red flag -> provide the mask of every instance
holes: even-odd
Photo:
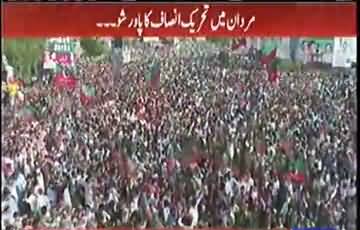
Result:
[[[53,81],[54,87],[58,89],[62,89],[73,90],[75,89],[77,84],[77,80],[75,77],[71,76],[66,76],[63,74],[60,74],[56,75]]]
[[[94,100],[96,96],[96,88],[93,86],[86,84],[81,87],[80,96],[80,100],[82,104],[82,105],[87,106],[93,103]]]
[[[92,104],[94,97],[92,96],[88,96],[86,95],[82,92],[80,92],[80,101],[83,106],[88,106]]]
[[[278,72],[278,70],[279,60],[275,59],[274,59],[270,61],[272,62],[268,64],[267,63],[266,67],[268,75],[268,79],[271,83],[275,84],[278,83],[280,76]]]
[[[278,70],[268,70],[268,80],[272,83],[277,83],[280,77],[277,71]]]
[[[193,154],[195,155],[188,156],[182,159],[181,164],[182,164],[191,168],[195,168],[198,164],[198,162],[200,158],[201,157],[197,154]]]
[[[262,56],[260,60],[261,64],[264,65],[268,66],[275,60],[276,56],[277,48],[275,48],[267,55]]]
[[[301,184],[303,184],[305,181],[305,176],[304,174],[299,172],[295,173],[290,172],[290,173],[287,174],[287,179],[294,183]]]

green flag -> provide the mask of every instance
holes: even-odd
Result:
[[[299,172],[304,172],[305,170],[304,160],[299,158],[300,159],[297,159],[294,163],[294,169]]]
[[[31,105],[29,105],[25,106],[21,111],[20,109],[19,116],[23,119],[31,119],[36,117],[37,113],[37,111],[35,107]]]
[[[270,68],[273,70],[277,70],[280,64],[280,59],[276,58],[270,63],[269,69]]]
[[[90,85],[88,84],[84,84],[86,85],[82,85],[80,96],[80,100],[83,105],[89,105],[93,100],[96,94],[96,90],[95,86]]]
[[[85,85],[83,85],[82,88],[82,92],[85,96],[92,97],[96,95],[96,88],[94,86],[87,84]]]
[[[261,51],[263,55],[268,55],[274,50],[278,48],[279,44],[279,40],[277,39],[266,39],[262,44]]]
[[[305,182],[305,164],[304,159],[300,158],[290,162],[289,167],[289,171],[287,174],[287,176],[292,182],[299,183],[301,184]]]

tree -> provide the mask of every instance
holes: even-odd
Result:
[[[27,39],[21,38],[23,39],[4,39],[4,52],[8,60],[9,65],[10,65],[15,69],[15,73],[18,78],[22,80],[26,83],[31,83],[32,77],[37,75],[39,72],[39,67],[41,63],[42,59],[42,55],[44,51],[46,43],[45,39]]]
[[[230,44],[231,39],[225,38],[207,38],[207,42],[208,41],[212,43],[218,45],[216,46],[224,47],[228,47]]]
[[[101,42],[95,39],[89,38],[84,38],[80,40],[80,45],[83,50],[85,55],[91,57],[97,57],[103,55],[107,50],[104,44]]]

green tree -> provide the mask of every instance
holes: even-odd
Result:
[[[217,45],[218,46],[222,47],[226,47],[229,46],[229,45],[231,41],[231,39],[226,38],[222,38],[218,37],[220,38],[207,38],[207,42],[208,41]]]
[[[45,39],[27,39],[24,38],[20,39],[4,39],[4,52],[8,60],[9,65],[13,66],[16,74],[18,78],[23,80],[27,84],[31,83],[32,77],[38,75],[39,71],[39,67],[42,60],[42,56],[46,43]]]
[[[106,53],[107,51],[107,49],[105,45],[101,42],[95,39],[89,38],[84,38],[80,40],[80,45],[83,50],[85,55],[91,57],[97,57],[102,55]]]

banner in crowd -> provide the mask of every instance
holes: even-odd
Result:
[[[66,76],[63,74],[58,74],[54,77],[53,81],[54,87],[60,90],[73,90],[76,88],[78,81],[74,76]]]
[[[356,63],[357,53],[356,55],[357,42],[356,37],[336,37],[334,40],[334,49],[332,62],[332,66],[335,67],[343,67],[347,68],[351,67],[351,63]]]
[[[333,55],[334,39],[332,38],[303,38],[299,44],[297,52],[298,59],[303,60],[305,64],[308,63],[314,63],[314,62],[318,63],[331,64],[332,62]]]
[[[62,37],[58,38],[52,38],[48,40],[48,48],[56,52],[65,52],[74,53],[76,48],[76,41],[73,39],[68,38],[70,37]]]
[[[314,49],[315,47],[319,49],[320,49],[320,51],[324,50],[328,46],[333,46],[334,44],[334,39],[332,38],[303,38],[303,41],[306,41],[309,46],[313,45]]]
[[[75,66],[74,58],[75,56],[76,44],[77,46],[76,41],[67,37],[63,37],[65,38],[52,38],[47,41],[47,51],[45,51],[44,57],[43,68],[45,69],[49,69],[53,70],[57,72],[61,71],[62,67],[71,68]]]
[[[57,64],[64,66],[68,66],[69,67],[74,65],[74,54],[69,52],[55,52],[54,54],[54,58]]]

